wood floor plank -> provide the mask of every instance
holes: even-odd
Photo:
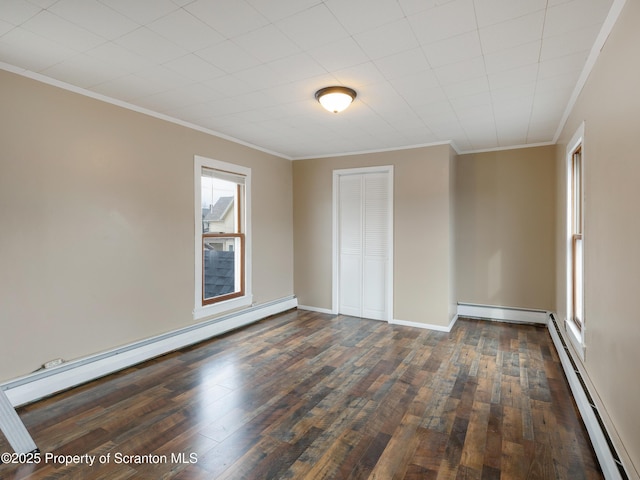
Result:
[[[404,479],[409,480],[603,478],[546,328],[460,318],[450,333],[430,331],[350,317],[293,310],[144,363],[19,409],[20,415],[43,454],[111,456],[109,461],[94,465],[70,464],[0,465],[0,479],[106,478],[193,479]],[[135,462],[134,456],[153,456],[161,462]],[[115,454],[130,456],[128,461],[114,462]],[[0,437],[0,451],[10,450],[5,439]]]

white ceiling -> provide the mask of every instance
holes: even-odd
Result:
[[[552,142],[591,50],[614,0],[0,0],[0,61],[5,69],[79,88],[212,131],[293,159],[344,153],[393,149],[451,141],[459,152],[464,152]],[[340,114],[326,113],[313,97],[317,89],[336,84],[350,86],[359,93],[352,107]]]

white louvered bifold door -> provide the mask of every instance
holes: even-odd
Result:
[[[339,179],[339,306],[339,312],[347,315],[362,316],[362,184],[361,175],[341,175]]]
[[[339,311],[344,314],[382,320],[388,320],[387,283],[389,256],[389,193],[387,173],[366,173],[368,174],[341,175],[339,182]]]
[[[389,203],[387,174],[383,173],[363,175],[364,186],[363,211],[364,209],[363,242],[363,293],[362,313],[363,317],[383,320],[387,319],[386,293],[387,289],[386,285],[388,262],[388,207]]]

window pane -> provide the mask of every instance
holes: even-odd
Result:
[[[239,233],[237,211],[239,187],[237,183],[212,177],[203,174],[201,178],[202,197],[202,227],[203,233]]]
[[[217,236],[215,237],[204,237],[203,242],[203,300],[209,300],[228,295],[238,294],[242,292],[241,278],[242,256],[242,236]]]

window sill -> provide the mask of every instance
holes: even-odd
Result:
[[[233,310],[251,305],[253,300],[251,295],[244,295],[246,296],[239,297],[213,304],[194,308],[193,314],[195,321],[216,315],[229,312]]]

